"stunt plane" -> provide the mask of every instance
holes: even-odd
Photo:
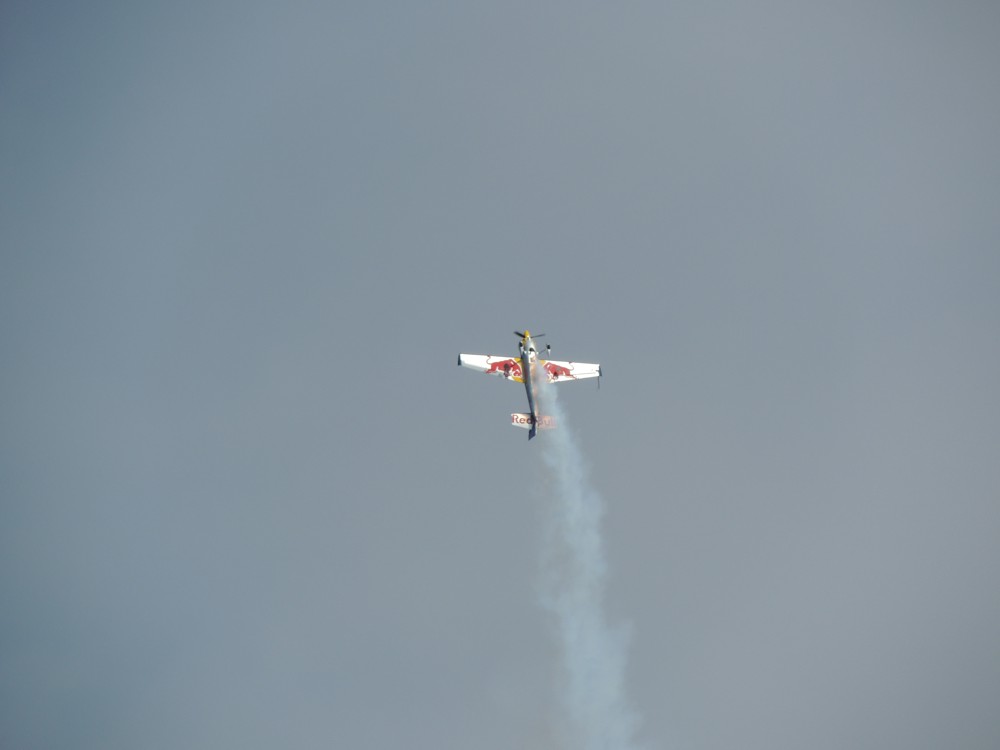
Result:
[[[539,359],[533,338],[541,338],[544,334],[531,335],[529,331],[519,332],[515,330],[514,335],[520,338],[519,358],[489,355],[459,354],[458,364],[484,373],[497,375],[511,381],[524,384],[530,413],[512,413],[512,426],[529,429],[529,440],[535,436],[536,430],[556,427],[550,415],[541,415],[536,407],[534,383],[540,377],[545,377],[550,384],[593,377],[601,378],[602,373],[601,366],[597,364]],[[551,353],[551,346],[546,346],[546,354]]]

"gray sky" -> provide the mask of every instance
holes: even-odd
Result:
[[[523,390],[454,367],[457,352],[513,353],[515,327],[546,331],[558,358],[602,362],[605,385],[567,384],[559,395],[605,503],[609,618],[632,626],[627,682],[646,747],[666,750],[996,747],[1000,744],[1000,346],[1000,13],[994,3],[198,3],[3,3],[0,21],[0,746],[16,748],[553,748],[556,659],[552,625],[537,598],[546,466],[508,416],[524,406]]]

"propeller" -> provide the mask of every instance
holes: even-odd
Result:
[[[527,332],[521,332],[515,331],[514,334],[516,336],[523,339],[527,334]],[[539,338],[545,336],[544,332],[539,334],[531,334],[531,338]]]

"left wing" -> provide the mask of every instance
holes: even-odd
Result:
[[[484,373],[497,375],[518,383],[524,383],[521,362],[517,358],[492,355],[460,354],[458,358],[458,364]]]
[[[587,378],[601,377],[602,373],[601,366],[595,363],[570,362],[538,359],[538,366],[544,370],[550,383],[562,382]]]

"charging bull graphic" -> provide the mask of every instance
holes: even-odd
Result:
[[[554,382],[565,379],[575,379],[575,376],[571,372],[570,368],[551,361],[544,362],[544,368],[548,374],[548,378],[549,382]]]
[[[522,378],[522,372],[521,364],[516,360],[511,358],[491,363],[485,372],[488,374],[501,374],[505,377]]]

